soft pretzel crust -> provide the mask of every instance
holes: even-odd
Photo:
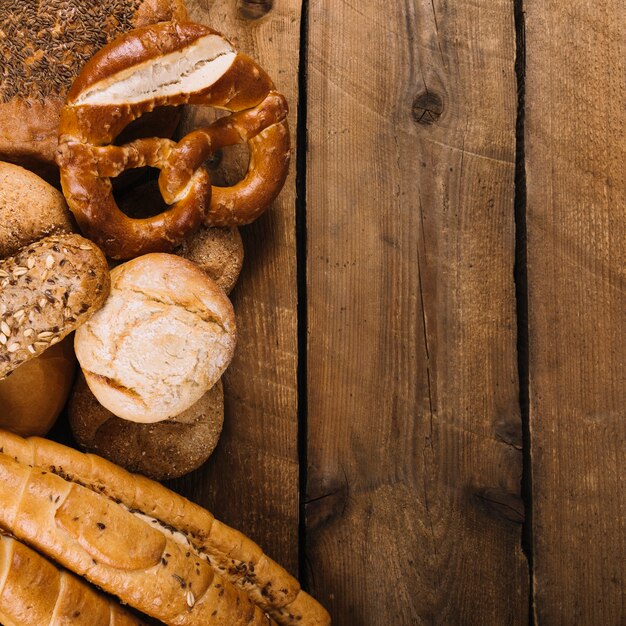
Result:
[[[178,614],[174,622],[171,615],[156,614],[151,603],[150,585],[142,582],[160,573],[158,565],[150,567],[158,552],[174,554],[172,542],[166,538],[167,547],[163,547],[158,536],[150,532],[152,523],[176,530],[206,561],[200,560],[202,576],[212,576],[232,594],[232,604],[221,605],[224,611],[239,610],[243,598],[251,600],[261,613],[265,612],[278,624],[286,626],[327,626],[331,621],[325,609],[301,589],[297,581],[263,553],[261,548],[242,534],[216,520],[209,512],[159,484],[139,475],[134,475],[105,460],[41,438],[24,439],[0,430],[0,501],[15,503],[0,512],[0,526],[33,545],[70,569],[85,576],[132,606],[167,623],[186,624],[254,624],[263,622],[236,621],[228,612],[222,621],[183,621],[183,614],[195,615],[193,610]],[[127,530],[133,520],[126,517],[111,524],[110,545],[93,534],[94,519],[72,530],[72,516],[63,518],[64,531],[58,531],[59,510],[75,510],[82,508],[110,515],[112,521],[128,511],[140,512],[150,522],[139,528],[142,537],[141,546],[134,553],[113,532],[119,523]],[[65,540],[69,532],[75,536],[82,549]],[[175,597],[172,612],[181,608],[180,598]],[[160,588],[160,595],[167,599],[177,590],[165,593]],[[124,562],[136,569],[124,574]],[[116,560],[117,551],[128,555]],[[141,593],[132,592],[137,585],[141,585]],[[121,596],[120,589],[128,591],[128,597]],[[98,562],[97,566],[91,563],[92,557]],[[125,579],[131,575],[133,583]],[[203,569],[206,563],[211,571]]]
[[[276,91],[271,79],[251,58],[236,52],[222,35],[201,24],[166,22],[130,31],[106,46],[87,63],[71,89],[61,115],[57,161],[61,169],[61,181],[66,198],[82,230],[113,258],[128,258],[155,251],[170,251],[202,223],[214,226],[233,226],[246,224],[257,218],[277,196],[286,178],[290,154],[290,140],[286,118],[288,110],[284,97]],[[159,106],[180,106],[188,103],[210,105],[234,113],[210,126],[192,132],[177,143],[164,138],[140,139],[123,146],[111,145],[120,132],[132,121]],[[127,169],[146,166],[160,168],[159,186],[164,199],[170,208],[160,215],[144,219],[132,219],[120,211],[113,198],[110,178],[117,176]],[[209,174],[201,164],[219,148],[244,142],[248,143],[250,154],[248,171],[243,180],[230,188],[212,187]]]

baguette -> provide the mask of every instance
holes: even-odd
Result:
[[[149,479],[129,473],[107,461],[40,438],[24,439],[0,430],[0,502],[11,503],[0,512],[0,525],[17,536],[141,611],[169,624],[279,624],[287,626],[323,626],[331,623],[327,611],[300,589],[296,580],[263,553],[260,547],[240,533],[219,522],[207,511]],[[254,603],[254,612],[249,613],[250,601]]]
[[[94,312],[103,305],[110,288],[108,265],[103,254],[93,243],[77,234],[48,236],[19,250],[15,256],[0,261],[0,378],[4,377],[24,362],[37,356],[72,332]]]
[[[122,607],[112,599],[99,592],[77,577],[57,567],[36,552],[8,535],[0,535],[0,622],[6,626],[60,626],[68,624],[75,626],[145,626],[144,622]]]

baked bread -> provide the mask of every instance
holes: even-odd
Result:
[[[43,436],[51,429],[65,405],[71,390],[75,372],[75,358],[73,348],[73,338],[68,336],[60,342],[48,348],[38,357],[25,362],[0,382],[0,427],[23,436],[38,435]]]
[[[101,593],[79,578],[59,568],[33,550],[6,534],[0,534],[0,622],[6,626],[33,626],[70,624],[77,626],[144,626],[143,622],[113,600]]]
[[[0,380],[24,362],[37,356],[73,331],[104,303],[109,290],[109,273],[105,257],[95,244],[76,234],[50,236],[20,249],[16,255],[0,261]]]
[[[179,477],[193,471],[205,462],[216,447],[222,429],[224,414],[223,384],[219,381],[194,404],[181,414],[173,418],[153,424],[142,424],[118,418],[97,402],[80,372],[72,391],[68,407],[69,423],[76,442],[84,450],[95,453],[131,471],[140,473],[156,480],[165,480]]]
[[[98,50],[118,35],[133,28],[168,20],[185,20],[187,15],[183,0],[100,0],[96,2],[81,0],[57,0],[45,2],[38,0],[20,0],[0,10],[0,30],[3,34],[0,44],[3,60],[0,84],[0,159],[15,162],[35,171],[48,179],[59,178],[54,162],[60,111],[69,88],[85,63]]]
[[[244,252],[243,244],[239,230],[235,227],[227,228],[201,227],[198,231],[186,239],[180,247],[173,252],[193,262],[222,288],[227,294],[231,292],[237,281],[243,264]]]
[[[75,351],[89,387],[100,403],[115,415],[128,420],[145,423],[157,422],[180,414],[200,399],[220,378],[233,356],[236,338],[234,311],[230,302],[222,290],[193,263],[172,254],[155,253],[139,257],[113,269],[111,273],[111,293],[104,307],[76,332]]]
[[[131,474],[103,459],[39,438],[23,439],[0,430],[0,500],[7,506],[0,508],[0,526],[76,573],[80,574],[135,608],[168,624],[205,626],[215,624],[226,626],[274,623],[264,618],[263,611],[282,626],[325,626],[331,623],[328,613],[312,598],[300,589],[297,581],[263,553],[259,546],[241,534],[216,520],[210,513],[157,483],[141,476]]]
[[[51,234],[74,232],[73,219],[62,194],[38,176],[23,168],[6,162],[0,162],[0,259],[14,254],[22,247]]]

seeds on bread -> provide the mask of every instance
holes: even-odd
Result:
[[[14,256],[0,261],[0,378],[4,377],[24,362],[39,355],[78,327],[103,305],[110,288],[110,281],[107,263],[103,253],[90,241],[76,234],[50,236],[23,248]]]

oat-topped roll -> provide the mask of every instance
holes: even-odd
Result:
[[[40,354],[77,328],[102,306],[109,292],[110,282],[108,267],[105,257],[95,244],[77,234],[50,236],[23,248],[14,256],[0,261],[0,378],[4,377],[24,362]]]

